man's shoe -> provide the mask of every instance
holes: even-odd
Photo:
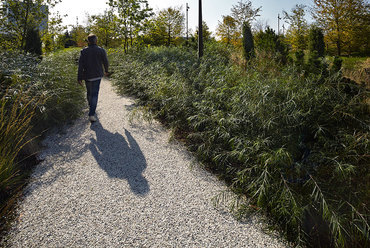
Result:
[[[94,116],[89,116],[89,121],[92,122],[96,122],[97,120],[98,119]]]

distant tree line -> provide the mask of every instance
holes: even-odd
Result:
[[[101,14],[88,16],[88,23],[84,26],[79,24],[73,25],[68,29],[62,25],[62,18],[57,12],[54,16],[50,16],[50,11],[60,0],[26,0],[22,1],[10,0],[2,0],[2,7],[0,11],[0,34],[1,48],[6,49],[11,48],[40,53],[40,43],[44,54],[65,47],[86,45],[86,36],[92,32],[97,34],[100,44],[106,47],[115,47],[122,46],[125,51],[134,46],[169,46],[187,44],[196,45],[198,33],[197,29],[192,31],[188,42],[184,36],[185,32],[185,10],[180,6],[169,7],[155,12],[150,7],[147,0],[108,0],[108,8]],[[326,53],[334,55],[352,55],[357,54],[368,55],[370,51],[369,3],[365,0],[312,0],[312,8],[299,4],[295,5],[290,12],[284,11],[282,17],[288,27],[284,32],[277,31],[292,52],[308,51],[311,32],[320,32],[324,40],[324,49]],[[251,0],[240,0],[237,4],[233,5],[230,14],[223,16],[218,25],[214,34],[211,33],[207,24],[203,21],[204,37],[206,41],[216,39],[225,44],[241,48],[243,44],[244,32],[250,29],[254,39],[262,35],[261,33],[273,31],[262,19],[258,19],[262,10],[262,6],[253,7]],[[311,13],[315,22],[309,25],[306,18],[307,11]]]

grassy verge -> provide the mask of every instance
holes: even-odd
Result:
[[[343,76],[357,82],[357,83],[365,85],[369,90],[370,88],[370,58],[366,57],[341,57],[342,61],[343,59],[342,68]],[[328,57],[329,60],[332,61],[334,57]]]
[[[65,123],[79,116],[84,102],[83,90],[76,84],[77,65],[75,61],[78,56],[79,50],[68,50],[45,57],[41,60],[35,57],[15,52],[0,52],[0,56],[3,58],[0,64],[0,79],[1,83],[0,92],[0,209],[1,216],[0,227],[0,235],[6,228],[6,224],[14,203],[14,198],[26,182],[33,165],[37,162],[36,155],[40,148],[38,144],[43,133],[48,129]]]
[[[270,216],[285,232],[288,239],[300,244],[318,247],[362,247],[369,244],[369,184],[370,180],[369,131],[369,106],[365,103],[370,93],[361,87],[343,82],[338,74],[329,75],[325,78],[312,75],[305,77],[293,66],[282,66],[271,59],[258,57],[247,65],[247,69],[243,70],[231,63],[231,51],[218,44],[209,44],[206,48],[205,57],[199,62],[194,51],[177,48],[155,48],[128,54],[119,51],[111,52],[112,67],[115,71],[114,82],[119,92],[136,96],[139,103],[150,109],[156,117],[162,120],[186,140],[191,150],[195,152],[200,160],[227,182],[233,191],[250,199],[248,204],[241,207],[244,211],[256,208]]]

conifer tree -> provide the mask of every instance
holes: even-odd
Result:
[[[325,49],[324,35],[323,34],[322,29],[319,28],[315,26],[312,26],[310,30],[309,35],[308,48],[311,54],[313,51],[317,51],[319,57],[324,57]]]
[[[42,44],[40,36],[39,30],[35,28],[29,28],[27,32],[27,34],[25,44],[25,51],[31,53],[38,55],[41,55],[42,53]]]
[[[254,55],[254,43],[250,25],[246,22],[244,22],[243,27],[243,46],[245,59],[248,60]]]

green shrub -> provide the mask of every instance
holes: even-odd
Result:
[[[313,246],[360,247],[369,243],[369,225],[367,221],[369,212],[365,204],[369,202],[369,168],[370,160],[368,155],[369,139],[369,110],[365,102],[369,93],[359,86],[356,94],[347,94],[340,78],[325,76],[319,85],[317,77],[309,74],[305,78],[297,75],[294,68],[266,60],[253,60],[245,72],[230,63],[230,51],[218,43],[207,46],[205,54],[200,63],[196,58],[195,52],[178,48],[161,48],[149,49],[122,56],[123,52],[117,51],[111,54],[112,65],[115,71],[114,83],[119,92],[134,95],[158,117],[186,138],[189,146],[207,166],[228,182],[234,191],[251,199],[251,203],[272,217],[286,232],[289,239],[298,243],[305,242]]]
[[[79,50],[67,50],[46,57],[42,60],[31,55],[27,55],[17,52],[0,52],[0,56],[3,58],[0,63],[0,117],[1,121],[0,128],[0,210],[4,205],[6,200],[15,190],[15,186],[24,183],[24,173],[21,169],[19,162],[33,154],[24,153],[22,150],[29,141],[35,137],[39,137],[45,131],[53,127],[67,122],[80,115],[84,100],[84,93],[76,81],[77,69],[76,60]],[[20,155],[21,150],[22,158]]]
[[[243,48],[245,59],[248,61],[252,56],[253,58],[254,48],[254,43],[250,25],[246,22],[243,25]]]
[[[273,57],[279,61],[285,64],[287,61],[288,52],[288,48],[287,44],[284,43],[281,36],[277,35],[269,26],[265,31],[262,31],[258,32],[255,36],[255,48],[260,52],[266,53]]]
[[[335,55],[332,65],[331,70],[335,73],[340,71],[342,67],[343,60],[340,57],[336,56]]]
[[[296,66],[299,68],[303,68],[304,64],[304,57],[305,55],[303,50],[297,50],[295,53],[295,61],[294,61]]]
[[[28,29],[26,37],[25,51],[33,54],[40,55],[42,54],[42,44],[39,31],[38,29],[32,27]]]
[[[319,28],[315,26],[314,26],[310,28],[308,40],[309,39],[308,45],[308,49],[311,53],[315,51],[317,52],[319,57],[324,57],[325,53],[325,46],[324,37],[322,29]]]

